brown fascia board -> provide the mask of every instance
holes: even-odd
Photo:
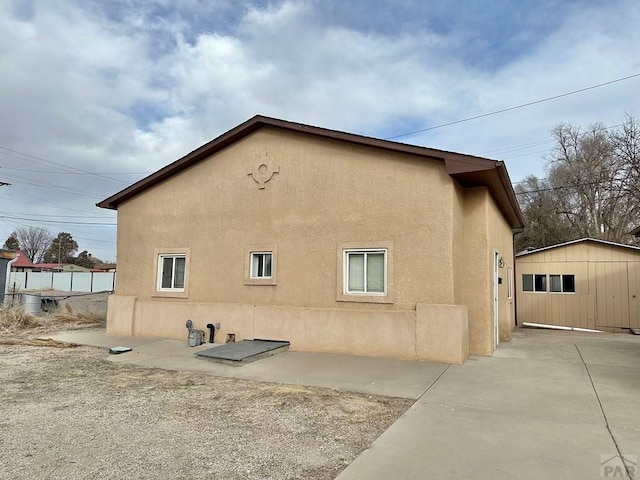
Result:
[[[318,137],[332,139],[390,151],[415,155],[445,161],[447,172],[463,186],[477,186],[484,185],[488,187],[503,212],[514,228],[521,228],[523,224],[522,216],[503,162],[395,142],[343,132],[257,115],[172,163],[97,204],[98,208],[117,209],[118,204],[161,182],[188,167],[195,164],[265,126],[271,126]]]
[[[445,158],[445,164],[447,173],[465,188],[471,188],[483,186],[488,188],[490,193],[496,202],[501,211],[513,229],[522,229],[524,225],[524,220],[504,162],[450,153]]]

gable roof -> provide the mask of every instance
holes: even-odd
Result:
[[[19,250],[15,250],[14,252],[15,252],[17,256],[17,260],[11,265],[14,268],[29,268],[34,266],[34,265],[27,255],[25,255],[23,251]]]
[[[61,269],[67,264],[57,263],[37,263],[39,264],[34,264],[33,266],[38,269],[51,270]]]
[[[558,248],[580,243],[589,242],[610,246],[638,251],[640,251],[640,247],[629,245],[612,242],[603,240],[590,238],[584,238],[575,240],[541,248],[532,250],[524,251],[516,253],[516,257],[524,256]]]
[[[257,115],[170,164],[97,204],[100,208],[117,209],[119,203],[129,199],[238,141],[265,126],[278,128],[326,139],[330,139],[394,152],[403,153],[445,161],[446,172],[462,186],[469,188],[480,186],[487,187],[505,217],[514,229],[524,227],[524,221],[504,163],[500,161],[395,142],[317,127]]]

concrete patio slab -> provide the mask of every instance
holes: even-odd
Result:
[[[159,341],[155,338],[142,337],[118,336],[110,335],[105,333],[104,329],[84,329],[82,330],[71,331],[45,337],[50,338],[58,341],[107,348],[115,346],[122,346],[135,347]]]
[[[517,330],[510,343],[503,343],[492,357],[472,357],[462,366],[289,351],[240,367],[218,364],[196,358],[194,353],[212,344],[188,348],[187,341],[113,337],[97,332],[79,332],[57,335],[53,339],[108,348],[115,345],[134,346],[133,352],[105,356],[115,363],[129,363],[147,367],[200,372],[204,374],[290,384],[314,386],[416,399],[416,403],[338,476],[338,480],[365,479],[513,479],[604,478],[604,461],[610,472],[622,466],[621,456],[626,458],[629,473],[634,474],[633,464],[640,456],[640,417],[637,406],[640,395],[640,336],[615,334]]]
[[[133,364],[145,367],[200,372],[219,376],[278,383],[323,387],[368,394],[382,395],[413,399],[418,399],[448,366],[443,364],[375,358],[288,351],[241,366],[220,364],[196,357],[196,352],[213,347],[208,343],[195,347],[189,347],[186,341],[152,338],[109,336],[98,331],[60,333],[51,337],[57,340],[108,348],[116,345],[127,346],[137,345],[132,351],[118,355],[109,355],[107,359],[115,363]]]

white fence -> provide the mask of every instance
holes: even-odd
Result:
[[[9,281],[7,285],[7,291],[10,292],[24,290],[40,290],[51,289],[59,291],[78,292],[88,292],[115,291],[115,272],[11,272],[9,275]]]

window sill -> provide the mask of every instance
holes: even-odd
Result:
[[[369,295],[347,294],[339,294],[337,298],[338,302],[368,303],[387,304],[393,304],[394,300],[387,295]]]
[[[153,297],[160,298],[188,298],[188,292],[184,291],[154,291],[151,296]]]
[[[276,280],[276,279],[272,277],[273,278],[245,278],[244,283],[244,285],[253,286],[261,286],[259,285],[273,286],[277,285]]]

